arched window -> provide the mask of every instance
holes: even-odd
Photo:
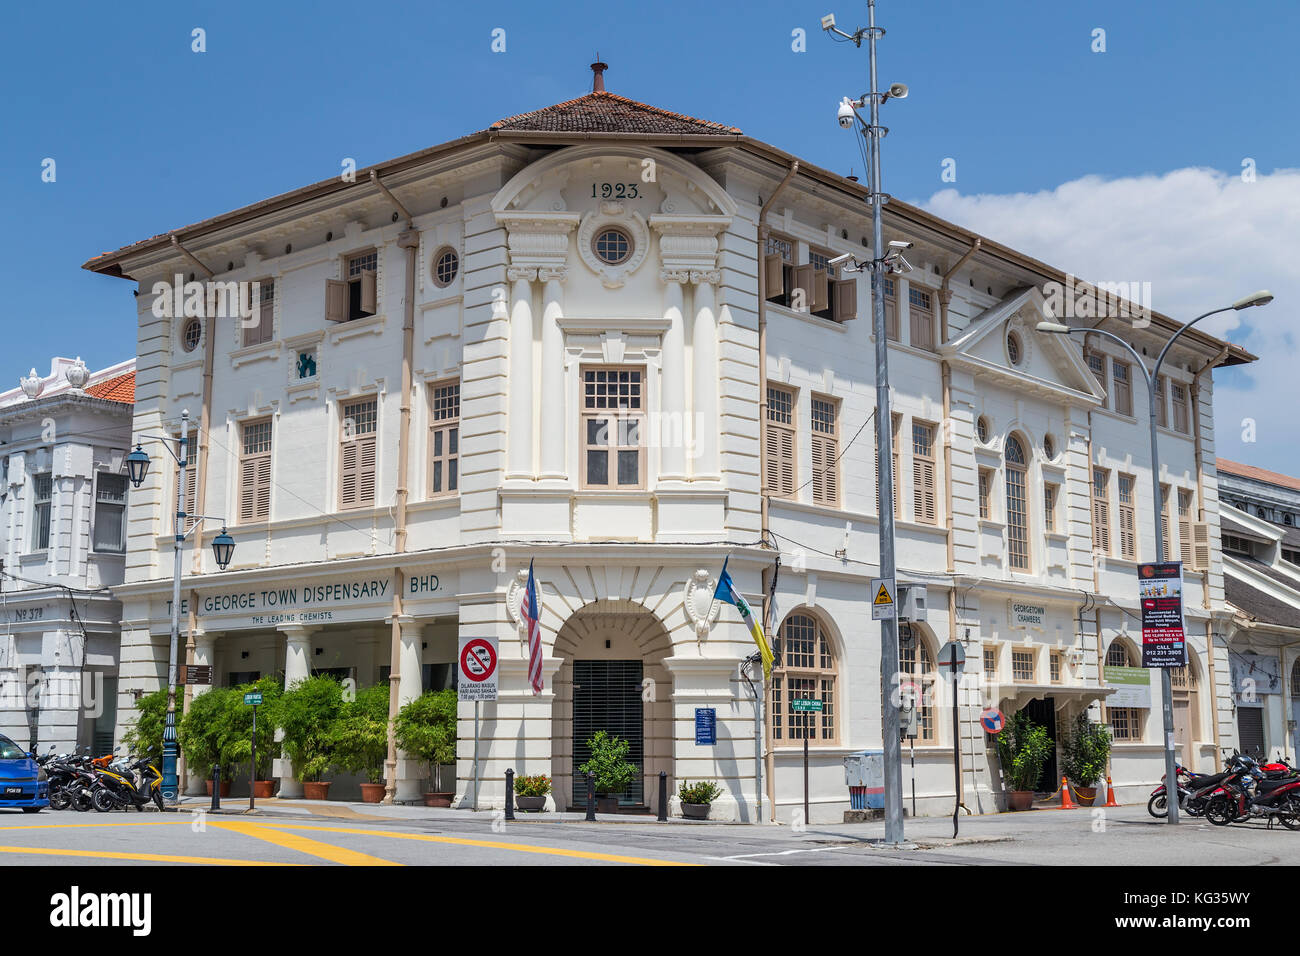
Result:
[[[1107,711],[1113,739],[1118,742],[1136,742],[1141,740],[1144,720],[1144,709],[1128,707],[1107,707]],[[1135,656],[1124,641],[1116,639],[1108,647],[1105,657],[1105,667],[1137,667]]]
[[[1009,565],[1012,569],[1029,571],[1028,505],[1026,489],[1027,463],[1024,447],[1018,438],[1013,435],[1007,437],[1005,454],[1006,466],[1006,516]]]
[[[806,612],[794,612],[787,617],[779,629],[774,649],[777,665],[772,674],[770,711],[773,741],[778,745],[807,739],[811,742],[833,743],[837,741],[837,668],[832,639],[818,618]],[[821,713],[794,710],[790,701],[798,699],[819,699],[822,703]]]
[[[917,713],[918,739],[924,742],[937,742],[933,705],[933,685],[935,678],[933,659],[920,632],[907,623],[899,623],[899,637],[900,685],[911,683],[915,685]]]

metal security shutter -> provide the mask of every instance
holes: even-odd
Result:
[[[630,746],[627,759],[642,771],[619,799],[620,805],[640,805],[644,803],[643,794],[644,757],[642,688],[643,662],[637,661],[574,660],[573,668],[573,806],[586,807],[586,779],[577,769],[591,757],[587,741],[598,731],[627,740]]]
[[[1263,724],[1263,708],[1238,706],[1238,719],[1239,746],[1242,753],[1247,755],[1260,757],[1264,755],[1265,742]]]

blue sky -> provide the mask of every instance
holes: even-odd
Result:
[[[590,88],[589,64],[599,49],[611,91],[728,125],[843,173],[861,164],[851,139],[833,121],[836,102],[867,87],[867,54],[826,39],[817,26],[822,13],[834,11],[842,28],[865,22],[865,5],[826,0],[810,3],[487,3],[226,3],[12,5],[0,41],[0,123],[7,147],[0,151],[0,275],[11,292],[0,369],[0,387],[9,387],[32,365],[46,372],[51,354],[81,354],[93,368],[130,356],[134,345],[132,285],[79,270],[89,256],[337,174],[344,156],[366,165],[481,129],[499,118],[583,94]],[[1135,180],[1196,166],[1237,177],[1244,157],[1254,158],[1261,176],[1299,166],[1293,41],[1300,3],[1272,0],[1236,6],[1195,2],[880,0],[882,82],[906,81],[912,96],[887,107],[886,189],[920,204],[945,189],[966,197],[1048,196],[1061,185],[1089,176]],[[1081,274],[1107,266],[1105,237],[1076,264],[1045,230],[1018,231],[1013,218],[999,238]],[[1232,454],[1300,473],[1300,458],[1275,436]],[[1228,301],[1273,279],[1263,267],[1256,274],[1232,275],[1207,293]],[[1270,372],[1261,367],[1220,380],[1248,395]],[[977,229],[986,206],[949,202]],[[1156,294],[1156,307],[1181,315],[1182,300]],[[956,159],[957,182],[939,181],[944,158]],[[206,30],[207,53],[190,51],[194,27]],[[57,182],[40,181],[45,157],[56,160]],[[506,30],[506,52],[491,52],[493,28]],[[1106,52],[1091,52],[1093,29],[1106,30]],[[794,29],[806,30],[806,52],[792,51]],[[1250,328],[1220,329],[1249,346]],[[1213,273],[1212,263],[1191,262],[1191,271]],[[1115,265],[1142,273],[1142,262]]]

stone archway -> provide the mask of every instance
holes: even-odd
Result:
[[[584,729],[592,722],[589,709],[579,716],[575,724],[575,700],[589,706],[591,688],[575,688],[575,675],[582,672],[589,681],[605,674],[612,675],[617,688],[597,693],[619,693],[627,704],[627,696],[637,690],[628,682],[640,673],[640,761],[643,769],[640,801],[654,806],[658,774],[662,770],[673,776],[672,676],[662,662],[673,651],[669,633],[655,615],[637,602],[622,600],[598,600],[581,607],[566,620],[555,637],[554,654],[563,660],[553,681],[552,742],[553,795],[558,809],[583,805],[575,799],[574,728]],[[626,720],[629,715],[625,707],[621,712]]]

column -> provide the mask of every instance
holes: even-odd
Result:
[[[719,271],[691,271],[691,281],[695,284],[694,303],[695,318],[693,336],[693,397],[692,434],[694,442],[692,474],[695,479],[720,477],[718,449],[719,423],[718,413],[719,405],[718,357],[715,284],[720,278]]]
[[[563,317],[563,283],[568,275],[564,266],[539,267],[539,279],[544,281],[542,331],[540,418],[540,477],[558,479],[566,477],[564,440],[566,419],[564,403],[564,337],[558,321]]]
[[[398,704],[399,709],[422,695],[423,622],[410,618],[399,618],[400,635]],[[430,768],[421,762],[409,759],[405,753],[399,750],[398,755],[396,788],[393,800],[402,803],[419,800],[423,791],[422,783],[431,772]]]
[[[193,635],[194,643],[194,652],[193,661],[194,665],[214,665],[215,653],[215,636],[206,634],[196,630]],[[189,772],[189,763],[185,760],[186,770],[184,785],[184,792],[189,795],[202,795],[205,791],[204,780],[196,774]],[[190,687],[191,701],[209,691],[212,685],[196,684]],[[214,670],[213,681],[215,682],[218,678]],[[182,706],[178,700],[178,709]]]
[[[660,450],[660,480],[686,480],[686,439],[692,432],[688,426],[685,402],[686,392],[684,296],[683,283],[689,279],[689,273],[682,271],[663,270],[660,275],[664,285],[664,317],[670,323],[663,336],[661,415],[658,438]]]
[[[286,690],[310,675],[311,637],[315,629],[300,625],[287,625],[279,628],[286,636],[284,676]],[[280,780],[279,798],[300,798],[303,794],[302,784],[294,775],[291,763],[287,756],[283,754],[274,771]],[[282,732],[277,731],[277,740],[282,739]]]
[[[533,349],[532,294],[531,283],[537,276],[537,268],[510,267],[508,277],[513,283],[510,327],[509,360],[509,417],[507,425],[507,478],[531,478],[533,474],[533,442],[535,435],[533,424],[533,392],[532,383]]]

